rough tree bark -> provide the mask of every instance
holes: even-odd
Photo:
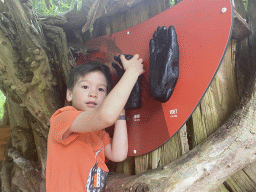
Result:
[[[117,2],[113,0],[98,0],[93,2],[84,0],[82,10],[73,9],[68,12],[55,17],[38,18],[32,9],[27,0],[8,0],[0,3],[0,88],[7,97],[7,101],[3,123],[11,127],[11,136],[7,146],[1,172],[2,190],[7,192],[16,191],[45,191],[45,175],[47,136],[49,129],[49,119],[56,109],[64,106],[67,75],[75,61],[72,52],[78,53],[87,51],[81,44],[91,36],[89,30],[98,17],[124,11],[132,6],[142,3],[141,0],[121,0]],[[256,130],[253,119],[255,115],[256,96],[254,94],[246,99],[239,108],[216,133],[199,146],[171,164],[137,176],[110,175],[107,182],[106,191],[173,191],[212,190],[217,187],[228,177],[247,164],[255,160],[256,147]]]

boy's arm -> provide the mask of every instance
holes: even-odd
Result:
[[[139,59],[139,55],[135,54],[133,58],[129,61],[125,59],[124,55],[121,55],[121,60],[126,71],[123,76],[120,80],[104,100],[101,105],[97,110],[88,112],[89,111],[84,111],[83,113],[79,114],[72,124],[70,128],[67,132],[67,135],[72,132],[88,132],[100,130],[110,126],[114,124],[117,120],[126,103],[133,88],[139,76],[144,72],[143,68],[142,59]]]
[[[126,120],[124,119],[120,119],[116,121],[115,126],[114,134],[113,136],[112,143],[107,145],[105,148],[105,154],[108,159],[115,162],[120,162],[125,160],[127,156],[128,150],[128,142],[127,133]],[[125,115],[125,111],[123,110],[120,115]]]

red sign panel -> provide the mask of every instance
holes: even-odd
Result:
[[[116,55],[123,53],[133,55],[137,53],[144,59],[145,73],[141,83],[142,93],[142,105],[141,109],[127,110],[128,119],[127,122],[129,138],[129,150],[128,155],[133,156],[147,153],[157,148],[163,144],[179,130],[191,115],[206,91],[214,76],[221,62],[231,35],[233,16],[233,10],[230,0],[185,0],[175,6],[140,24],[119,32],[90,40],[86,44],[87,46],[99,49],[101,53]],[[179,77],[174,91],[170,99],[165,103],[161,103],[150,97],[149,90],[149,42],[158,26],[166,26],[167,28],[171,25],[175,26],[179,47]]]

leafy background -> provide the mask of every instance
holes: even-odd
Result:
[[[70,9],[72,9],[76,4],[78,10],[81,8],[82,4],[82,0],[31,0],[31,3],[34,11],[38,14],[42,16],[47,16],[49,15],[54,16],[67,11]],[[170,5],[173,6],[175,5],[175,0],[168,0],[170,1]],[[93,3],[95,1],[93,0],[87,0],[87,2],[89,2]],[[114,1],[119,1],[117,0],[116,0]]]
[[[78,11],[81,7],[82,5],[82,0],[31,0],[31,3],[34,11],[39,14],[45,16],[50,15],[54,16],[67,11],[70,9],[72,9],[76,4],[77,2],[77,7]]]

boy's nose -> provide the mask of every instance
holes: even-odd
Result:
[[[97,96],[96,92],[93,91],[89,93],[89,97],[97,98]]]

